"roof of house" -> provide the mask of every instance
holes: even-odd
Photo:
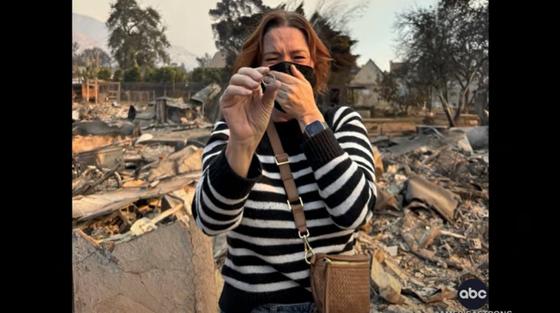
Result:
[[[378,83],[376,82],[382,78],[383,73],[379,67],[370,59],[369,59],[367,63],[361,68],[348,85],[350,87],[360,87],[370,85],[374,85]]]

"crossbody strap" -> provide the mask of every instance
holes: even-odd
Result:
[[[275,126],[271,120],[266,131],[273,150],[275,162],[278,165],[281,178],[286,192],[288,205],[292,211],[296,227],[297,227],[299,237],[304,240],[306,255],[306,260],[309,264],[308,256],[309,258],[314,254],[308,242],[309,232],[307,228],[305,214],[304,216],[303,202],[299,194],[289,165],[288,154],[285,153]]]

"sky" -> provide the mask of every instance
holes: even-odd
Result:
[[[360,67],[371,59],[383,70],[389,70],[389,61],[398,61],[395,49],[396,34],[393,27],[396,15],[404,10],[419,7],[435,6],[438,0],[323,0],[325,3],[344,2],[343,8],[347,8],[362,4],[362,10],[348,22],[347,29],[351,37],[359,41],[351,52],[360,55],[357,62]],[[171,44],[181,46],[200,57],[206,53],[212,55],[217,51],[211,27],[212,21],[209,15],[208,11],[216,6],[217,0],[136,0],[141,7],[151,6],[161,14],[163,22],[167,29],[167,37]],[[73,0],[73,12],[92,17],[104,22],[109,18],[110,6],[116,0]],[[307,0],[304,3],[304,11],[308,13],[313,11],[322,0]],[[263,0],[266,5],[273,7],[286,0]]]

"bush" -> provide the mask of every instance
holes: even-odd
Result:
[[[164,67],[153,69],[146,70],[145,81],[156,82],[176,82],[174,83],[182,82],[186,82],[187,76],[186,70],[183,67],[171,66]]]
[[[121,69],[117,69],[113,74],[113,81],[121,81],[123,78],[123,74]]]
[[[97,76],[97,78],[103,80],[110,80],[111,78],[112,72],[110,68],[102,68],[98,71]]]
[[[134,67],[124,72],[123,80],[126,82],[137,82],[141,81],[141,75],[140,68],[138,67]]]

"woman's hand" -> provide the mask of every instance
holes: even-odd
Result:
[[[275,81],[267,87],[265,92],[262,91],[260,84],[266,74],[270,71],[268,67],[250,68],[244,67],[231,77],[229,84],[220,99],[220,103],[221,111],[228,125],[230,132],[229,140],[226,149],[226,156],[232,168],[241,176],[246,176],[254,152],[266,130],[269,122],[274,102],[280,83]]]
[[[298,121],[302,130],[308,124],[316,120],[325,121],[315,102],[312,86],[299,71],[294,65],[291,65],[291,72],[295,75],[293,76],[285,73],[274,71],[271,72],[282,84],[278,93],[276,100],[281,106],[287,114]]]
[[[264,94],[260,86],[262,79],[270,70],[266,67],[252,68],[244,67],[231,77],[230,82],[220,100],[221,110],[230,130],[230,141],[240,144],[252,146],[256,147],[261,139],[268,125],[273,106],[273,102],[280,84],[276,82],[267,88]]]

